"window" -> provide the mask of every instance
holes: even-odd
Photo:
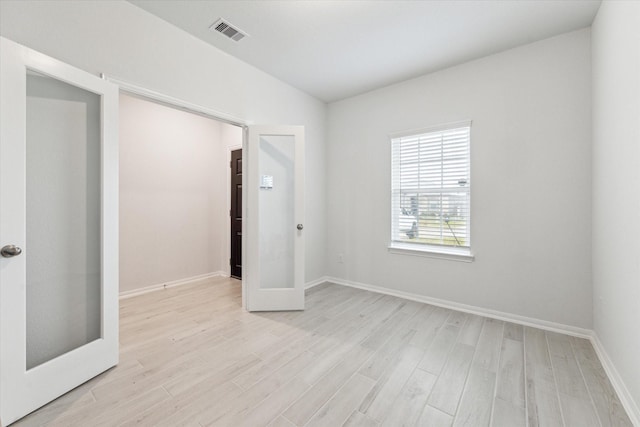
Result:
[[[470,122],[463,122],[412,133],[392,136],[392,232],[390,249],[395,249],[439,253],[466,258],[470,256]]]

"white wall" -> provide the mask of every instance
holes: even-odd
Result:
[[[593,24],[593,271],[594,293],[594,329],[635,403],[635,416],[640,419],[640,273],[640,142],[640,2],[604,1]]]
[[[104,73],[155,91],[259,124],[281,124],[304,125],[306,132],[306,271],[306,280],[310,281],[325,275],[325,144],[324,140],[325,104],[314,98],[232,57],[125,1],[0,1],[0,35],[95,74]]]
[[[120,100],[120,291],[124,292],[164,283],[227,270],[226,235],[229,231],[227,221],[227,188],[226,175],[229,170],[227,159],[227,141],[223,141],[223,135],[231,134],[235,130],[236,144],[242,144],[242,130],[238,127],[122,94]]]
[[[521,47],[335,103],[329,104],[327,169],[328,185],[328,246],[327,261],[329,274],[339,278],[584,328],[592,327],[591,234],[590,30],[585,29]],[[390,143],[387,135],[394,132],[465,120],[473,120],[471,140],[472,174],[472,248],[477,260],[468,263],[389,253],[387,249],[390,233]],[[344,263],[338,263],[337,254],[344,254]]]

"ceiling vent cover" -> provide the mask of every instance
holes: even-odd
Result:
[[[248,36],[248,34],[229,23],[229,22],[222,19],[219,19],[209,27],[210,29],[218,32],[235,41],[239,41]]]

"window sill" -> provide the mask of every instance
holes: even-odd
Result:
[[[469,249],[445,248],[423,245],[406,244],[395,242],[389,245],[388,249],[390,253],[426,257],[450,260],[452,261],[469,262],[473,262],[475,258]]]

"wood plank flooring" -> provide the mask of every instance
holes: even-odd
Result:
[[[383,295],[325,283],[307,291],[307,310],[300,312],[248,313],[240,308],[240,282],[232,279],[214,279],[191,285],[155,292],[121,301],[120,364],[17,422],[16,426],[258,426],[281,427],[310,426],[499,426],[632,426],[589,341]]]

